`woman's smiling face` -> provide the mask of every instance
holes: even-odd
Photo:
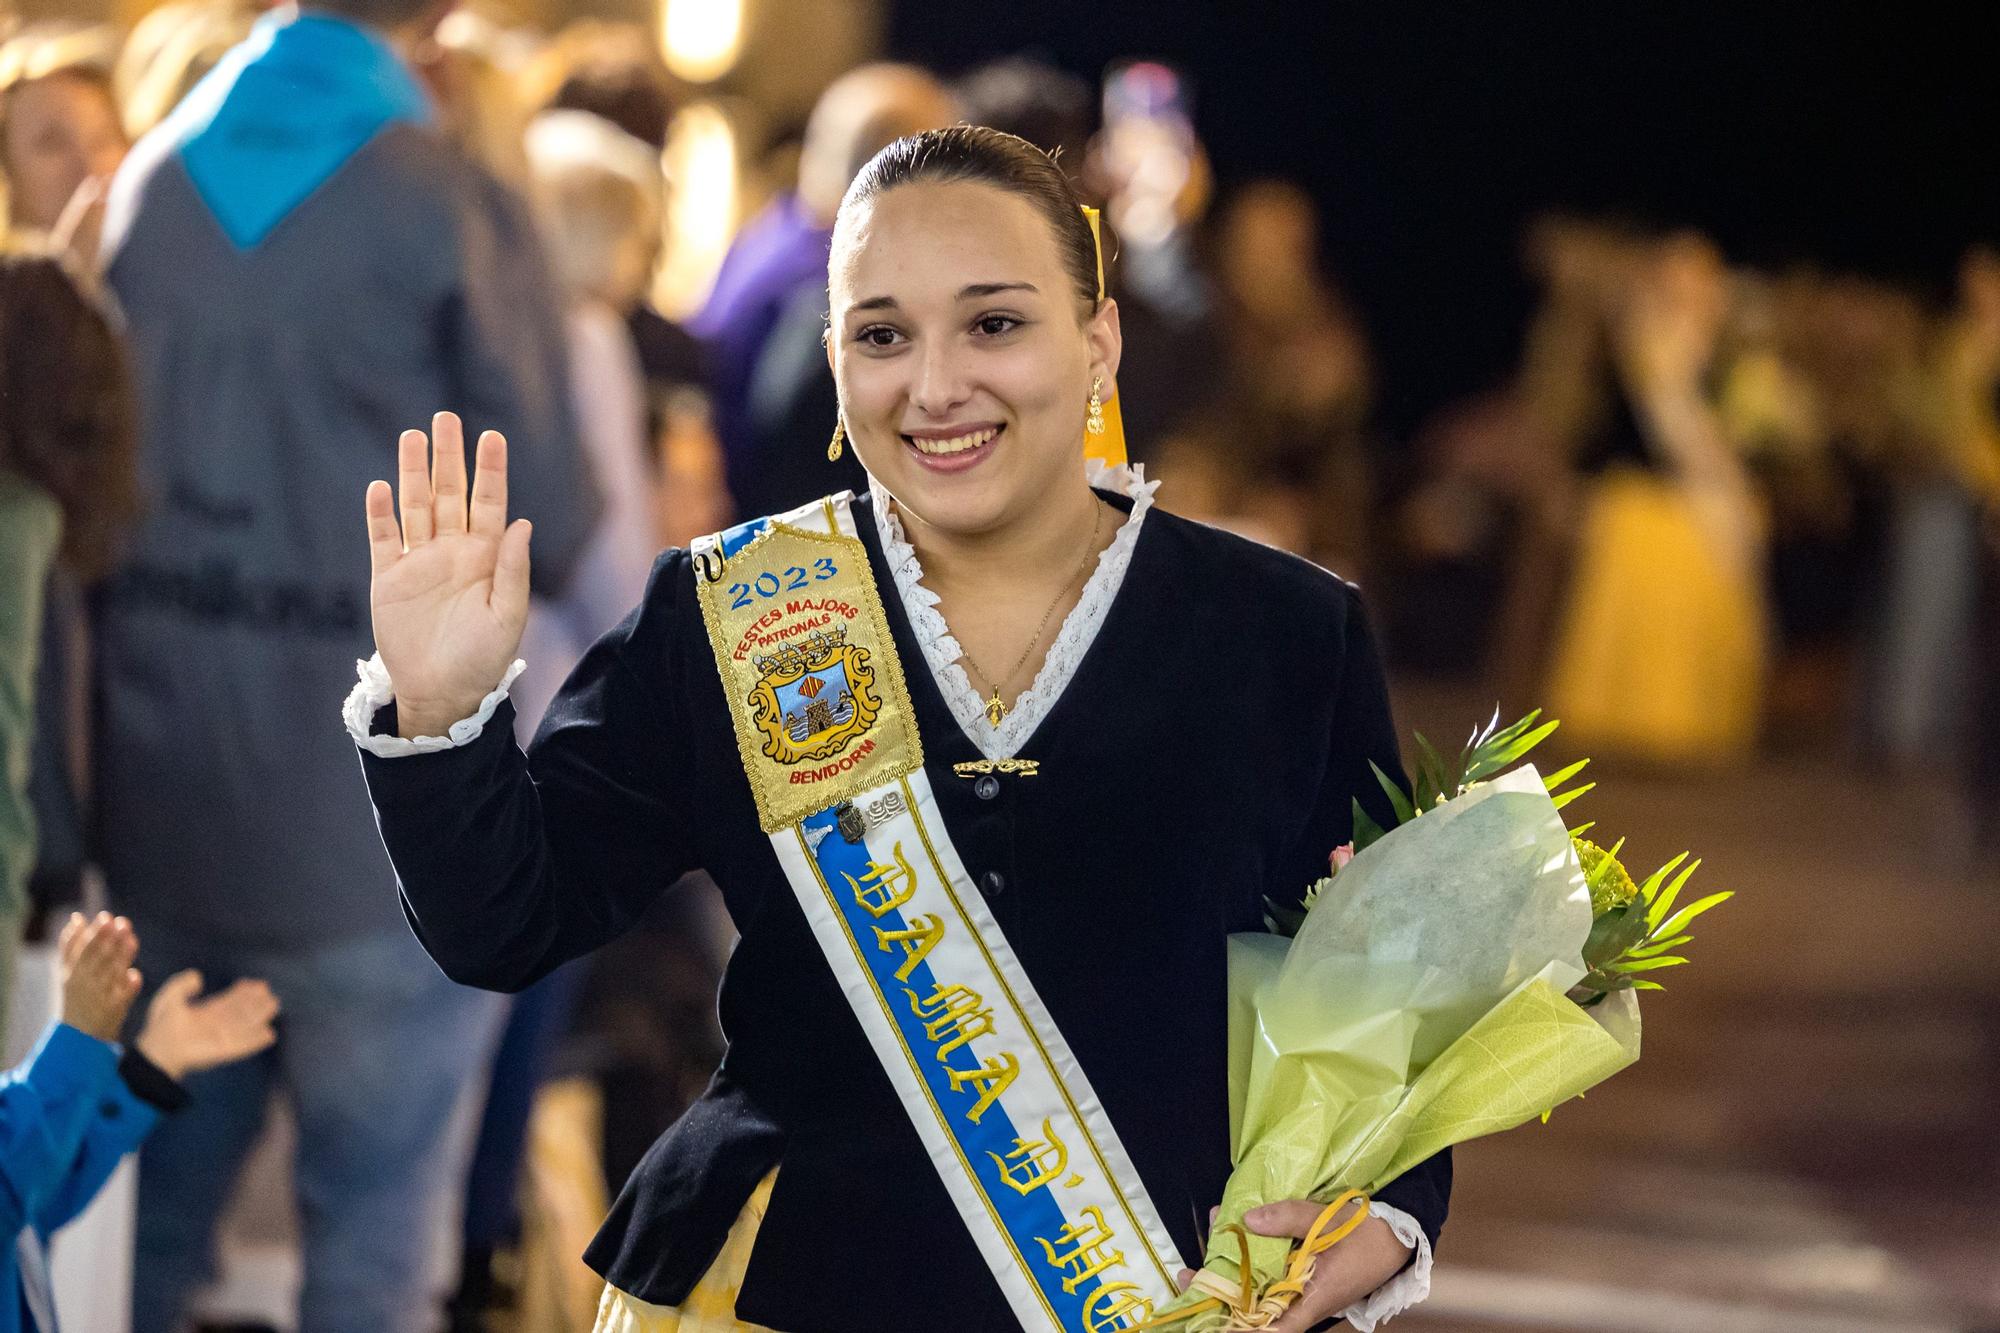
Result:
[[[1118,314],[1109,301],[1090,314],[1063,262],[1057,238],[1047,219],[1028,200],[985,182],[924,182],[896,186],[843,213],[835,232],[830,270],[830,354],[849,438],[867,470],[917,520],[955,535],[976,536],[998,531],[1033,514],[1036,504],[1079,480],[1086,407],[1094,379],[1115,376],[1119,353]]]

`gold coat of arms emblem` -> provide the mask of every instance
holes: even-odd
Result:
[[[840,624],[827,631],[813,630],[802,643],[788,644],[772,655],[752,657],[759,679],[749,695],[752,720],[764,736],[763,753],[783,765],[835,756],[868,730],[880,713],[881,702],[875,691],[875,676],[867,649],[846,642],[846,625]]]

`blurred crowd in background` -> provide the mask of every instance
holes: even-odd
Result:
[[[443,134],[530,208],[559,298],[577,448],[605,503],[573,575],[538,601],[516,695],[524,737],[581,649],[634,605],[657,549],[863,481],[854,464],[824,457],[837,406],[823,348],[826,246],[837,201],[860,165],[897,135],[964,120],[1010,130],[1051,151],[1106,214],[1110,284],[1126,337],[1117,395],[1135,459],[1163,481],[1159,504],[1306,555],[1365,587],[1402,673],[1487,681],[1508,707],[1545,706],[1591,752],[1702,770],[1777,749],[1840,750],[1869,765],[1951,771],[1976,846],[2000,847],[2000,253],[1973,248],[1944,299],[1850,273],[1741,267],[1702,234],[1615,217],[1544,216],[1521,238],[1520,263],[1541,294],[1513,376],[1398,439],[1377,427],[1369,331],[1321,238],[1312,194],[1294,180],[1259,179],[1221,188],[1173,69],[1123,62],[1096,84],[1023,56],[960,72],[865,64],[837,77],[807,117],[779,118],[701,90],[648,28],[594,20],[536,32],[466,8],[448,15],[413,55]],[[36,623],[3,627],[38,644],[32,784],[41,836],[12,925],[32,955],[49,916],[93,895],[94,845],[121,835],[89,811],[95,736],[89,606],[119,579],[123,532],[158,501],[138,484],[131,390],[90,321],[115,304],[97,265],[110,183],[123,159],[258,22],[257,9],[216,0],[170,0],[130,27],[21,22],[0,31],[0,180],[9,240],[0,293],[0,469],[46,489],[64,509],[67,537]],[[454,1317],[461,1327],[586,1328],[593,1291],[573,1257],[641,1152],[699,1089],[721,1052],[711,997],[730,934],[710,896],[690,888],[624,940],[522,997],[497,1044],[483,1135],[467,1171]],[[255,1233],[257,1202],[239,1200],[228,1234]],[[354,561],[364,563],[359,489],[351,499]],[[81,307],[70,309],[35,283],[69,282]],[[394,440],[356,441],[389,472]],[[86,404],[53,424],[51,402]]]

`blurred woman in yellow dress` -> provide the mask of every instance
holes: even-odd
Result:
[[[1573,573],[1556,635],[1545,699],[1550,713],[1563,719],[1576,745],[1661,761],[1720,761],[1743,755],[1757,738],[1767,655],[1761,519],[1747,473],[1726,439],[1709,397],[1709,375],[1729,304],[1726,270],[1713,248],[1700,237],[1678,236],[1637,255],[1598,327],[1599,358],[1585,365],[1606,382],[1596,419],[1574,435],[1573,461],[1585,478],[1573,514]]]

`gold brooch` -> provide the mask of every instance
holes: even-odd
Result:
[[[953,764],[953,771],[957,776],[966,777],[995,773],[1035,776],[1039,774],[1039,761],[1033,760],[1008,758],[997,760],[984,759]]]

